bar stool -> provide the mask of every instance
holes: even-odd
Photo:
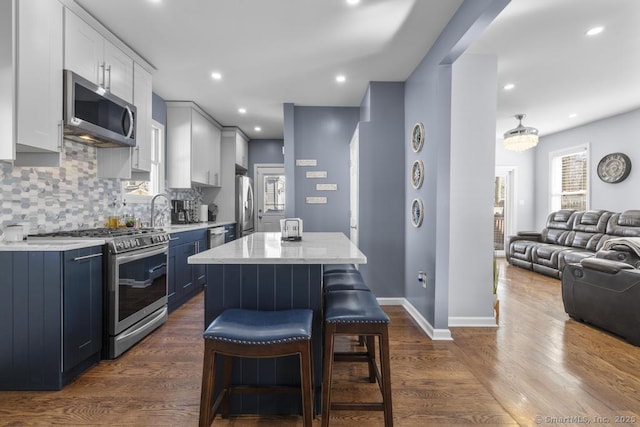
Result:
[[[258,393],[262,392],[291,393],[291,388],[270,386],[235,387],[231,386],[232,357],[267,358],[299,355],[301,383],[299,392],[301,392],[304,423],[305,427],[311,427],[313,410],[312,395],[313,386],[312,365],[311,334],[313,311],[308,309],[296,309],[276,311],[263,311],[239,309],[227,309],[214,319],[203,334],[205,343],[199,423],[199,427],[210,426],[214,419],[218,408],[222,403],[222,417],[227,417],[229,413],[229,396],[233,393]],[[221,355],[224,369],[222,389],[214,403],[216,360],[217,354]]]
[[[331,410],[379,410],[384,412],[385,427],[392,427],[393,423],[390,372],[388,325],[390,319],[380,307],[373,293],[368,291],[348,290],[343,290],[326,293],[325,300],[323,372],[322,427],[328,427]],[[369,366],[369,381],[378,383],[382,397],[382,402],[334,402],[331,398],[331,391],[333,368],[334,362],[345,362],[367,362]],[[353,335],[366,336],[366,352],[333,352],[335,335]],[[380,371],[375,359],[375,337],[378,337],[379,343]]]
[[[337,272],[343,272],[358,271],[355,266],[354,264],[326,264],[324,265],[323,266],[323,274],[327,274]]]
[[[368,291],[370,290],[364,281],[359,271],[355,270],[351,272],[336,272],[323,275],[323,289],[325,293],[340,290],[359,290]]]

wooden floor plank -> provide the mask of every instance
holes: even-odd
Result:
[[[563,309],[559,281],[508,265],[501,260],[499,289],[500,309],[499,328],[451,328],[454,341],[431,341],[401,306],[383,306],[391,318],[390,333],[392,382],[395,425],[408,427],[482,425],[494,426],[537,425],[536,416],[541,425],[565,425],[584,416],[594,425],[639,425],[640,405],[640,349],[611,334],[569,319]],[[101,362],[59,392],[0,392],[0,426],[61,425],[196,426],[198,417],[202,358],[203,295],[199,295],[171,315],[167,323],[117,360]],[[368,399],[377,395],[377,385],[363,382],[368,372],[365,365],[341,363],[336,365],[333,392],[336,399]],[[236,427],[302,426],[299,416],[268,417],[242,416],[226,420],[216,419],[215,425]],[[382,414],[375,412],[336,412],[332,413],[331,426],[383,426]],[[358,345],[351,337],[341,337],[336,347],[343,350]]]

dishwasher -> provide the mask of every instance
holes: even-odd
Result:
[[[223,245],[225,242],[225,237],[226,231],[224,226],[216,227],[208,229],[209,245],[209,249],[219,246]]]

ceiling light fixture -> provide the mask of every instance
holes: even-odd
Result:
[[[570,113],[568,117],[569,117],[570,119],[575,118],[579,115],[576,113]]]
[[[522,119],[527,115],[523,114],[518,114],[514,116],[519,122],[517,127],[504,133],[504,147],[509,150],[520,152],[536,146],[538,143],[538,130],[531,127],[526,127],[522,125]]]
[[[515,84],[511,83],[509,83],[504,85],[503,89],[509,91],[507,90],[511,90],[515,88]]]
[[[605,27],[599,26],[598,27],[594,27],[588,30],[586,33],[587,36],[594,36],[599,34],[603,32],[604,28]]]
[[[336,75],[336,81],[339,83],[344,83],[346,80],[346,76],[342,75],[338,75],[337,77]]]
[[[222,76],[221,73],[217,72],[212,72],[211,77],[215,80],[221,80]]]
[[[257,126],[254,128],[255,131],[260,132],[262,130],[261,127]]]
[[[246,109],[244,108],[239,108],[238,111],[240,114],[244,114],[246,113]]]
[[[350,6],[354,6],[360,3],[360,0],[346,0],[347,4],[352,5]]]

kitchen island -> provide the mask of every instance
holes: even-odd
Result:
[[[226,244],[189,257],[189,264],[206,264],[205,307],[204,328],[226,308],[236,308],[267,310],[281,310],[295,308],[310,308],[314,311],[313,340],[314,381],[316,392],[316,409],[320,408],[319,402],[322,379],[322,264],[366,264],[366,256],[342,233],[310,233],[304,233],[302,241],[281,241],[281,233],[255,233]],[[297,356],[277,359],[241,359],[234,364],[232,380],[234,384],[267,384],[292,385],[300,382]],[[299,396],[235,395],[231,401],[231,412],[267,414],[296,413],[300,411]]]

